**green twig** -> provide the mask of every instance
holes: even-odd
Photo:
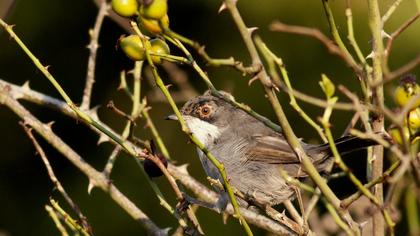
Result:
[[[264,42],[259,37],[255,37],[255,41],[260,50],[267,61],[274,61],[281,73],[285,84],[286,84],[287,88],[290,92],[288,93],[290,101],[290,105],[294,108],[303,119],[316,130],[323,141],[323,142],[327,142],[327,140],[323,132],[323,129],[305,112],[304,112],[298,104],[293,94],[293,89],[291,84],[284,64],[282,60],[282,59],[277,56],[271,51],[268,48]],[[272,71],[271,68],[270,71]]]
[[[337,27],[335,23],[334,17],[330,8],[328,0],[321,0],[327,17],[328,22],[330,27],[330,31],[334,39],[338,46],[344,53],[350,62],[353,68],[358,68],[356,72],[356,73],[360,75],[360,69],[358,65],[352,56],[343,42],[339,33]]]
[[[142,115],[146,121],[147,126],[150,130],[151,131],[153,136],[157,143],[160,150],[165,157],[170,160],[171,158],[169,152],[164,143],[151,118],[150,117],[148,110],[149,109],[145,109],[143,110],[142,111]],[[146,98],[144,98],[143,101],[144,104],[147,104]]]
[[[383,28],[383,26],[388,20],[400,4],[403,0],[396,0],[389,8],[386,13],[382,16],[381,20],[382,26]]]
[[[348,35],[347,37],[358,58],[358,59],[362,64],[364,67],[364,69],[366,80],[361,79],[360,82],[361,88],[366,98],[367,94],[367,90],[366,86],[368,81],[371,81],[371,75],[372,69],[368,63],[367,62],[355,38],[354,34],[353,19],[352,10],[350,4],[350,0],[347,0],[347,6],[345,12],[346,17],[347,19],[347,23]],[[368,116],[368,112],[364,112],[367,114]]]
[[[395,170],[399,167],[401,163],[400,161],[395,161],[383,174],[383,175],[377,178],[372,180],[366,184],[365,183],[364,188],[368,189],[379,183],[382,183],[387,180],[394,170]],[[361,196],[362,194],[361,190],[359,188],[359,190],[345,199],[342,200],[342,204],[341,204],[343,208],[347,208],[349,206]]]
[[[352,11],[349,2],[351,0],[348,0],[348,4],[346,8],[345,13],[347,18],[348,38],[348,39],[356,54],[360,62],[364,65],[367,65],[365,57],[361,51],[361,50],[354,36],[353,19],[352,15]]]
[[[85,236],[89,236],[90,234],[75,220],[66,212],[59,206],[58,202],[51,198],[50,201],[51,206],[55,209],[54,210],[62,216],[67,225],[76,231],[80,232],[81,234]]]
[[[223,66],[230,66],[241,72],[245,75],[248,74],[252,75],[258,72],[260,68],[258,67],[253,66],[245,67],[242,62],[237,61],[232,57],[223,59],[219,59],[211,58],[207,53],[204,46],[200,45],[199,43],[185,37],[169,29],[166,29],[164,33],[166,37],[167,36],[174,39],[177,39],[195,49],[198,54],[204,59],[208,66],[216,66],[214,67]]]
[[[61,223],[57,215],[57,214],[51,206],[47,205],[45,205],[45,208],[49,215],[52,219],[56,227],[60,232],[62,236],[67,236],[69,235],[67,231],[63,225]]]

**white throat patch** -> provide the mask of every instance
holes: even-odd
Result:
[[[220,130],[216,126],[209,123],[198,118],[191,116],[184,116],[187,125],[190,130],[197,138],[200,142],[201,142],[206,146],[207,146],[220,136]]]

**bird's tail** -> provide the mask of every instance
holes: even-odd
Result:
[[[368,139],[362,139],[355,136],[348,135],[339,138],[335,140],[335,144],[340,155],[344,155],[351,152],[369,147],[378,144],[376,141]],[[319,171],[325,171],[332,162],[333,158],[332,157],[332,152],[330,148],[329,143],[324,143],[326,144],[319,145],[310,150],[309,153],[318,153],[318,155],[311,155],[314,159],[314,163]]]
[[[368,139],[362,139],[358,137],[347,135],[349,136],[344,136],[339,138],[335,140],[335,143],[339,153],[342,155],[344,155],[350,152],[358,150],[369,147],[370,146],[379,144],[376,141]],[[329,146],[328,143],[325,145]]]

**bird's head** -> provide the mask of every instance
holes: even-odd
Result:
[[[203,144],[207,146],[216,140],[228,126],[233,117],[235,110],[231,104],[220,98],[211,95],[209,90],[202,95],[191,99],[185,103],[181,110],[181,113],[189,129]],[[170,115],[167,119],[177,120],[176,115]],[[229,96],[233,99],[231,95],[225,92],[221,92]]]

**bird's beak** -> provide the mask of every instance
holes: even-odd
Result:
[[[172,120],[177,121],[178,119],[176,115],[174,114],[172,114],[168,116],[164,119],[167,120]]]

